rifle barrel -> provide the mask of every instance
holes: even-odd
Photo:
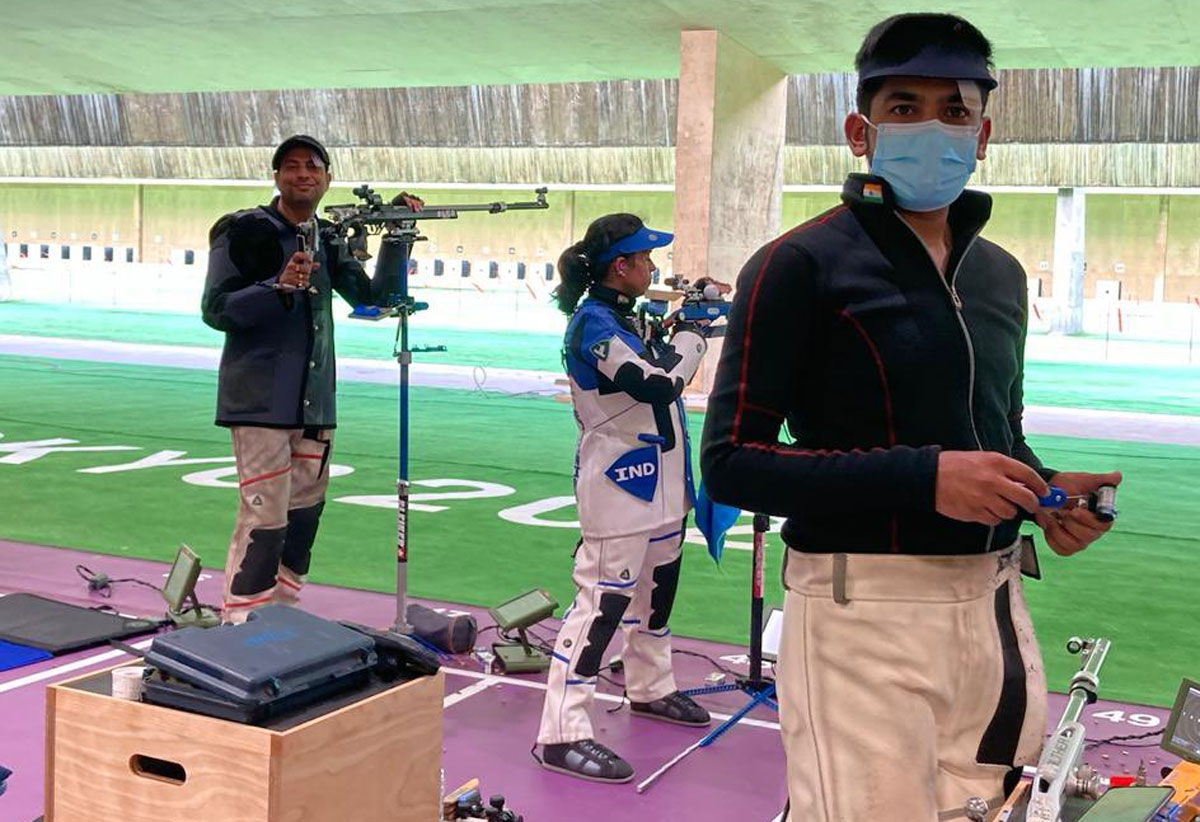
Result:
[[[475,212],[498,213],[513,210],[547,209],[549,205],[545,198],[543,190],[538,190],[538,199],[532,201],[453,204],[424,206],[420,212],[402,206],[390,204],[374,205],[361,203],[351,204],[340,204],[326,207],[325,211],[334,216],[335,222],[375,224],[408,220],[437,219],[456,219],[460,212]]]
[[[466,204],[425,205],[421,211],[410,211],[401,207],[397,209],[409,214],[411,218],[421,219],[426,213],[449,212],[478,212],[499,213],[510,210],[548,209],[549,205],[545,200],[540,201],[525,201],[508,203],[499,201],[488,203]]]

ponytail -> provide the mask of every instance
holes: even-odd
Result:
[[[564,250],[557,262],[560,282],[553,295],[559,310],[568,315],[572,315],[580,299],[589,288],[602,280],[608,269],[607,264],[599,271],[592,260],[604,254],[612,245],[642,228],[644,222],[634,214],[617,213],[603,216],[593,221],[589,226],[583,239]]]
[[[557,266],[561,282],[552,294],[560,311],[569,316],[573,313],[580,299],[593,282],[592,267],[591,261],[583,251],[584,242],[580,241],[569,247],[559,256]]]

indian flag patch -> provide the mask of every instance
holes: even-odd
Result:
[[[877,203],[883,203],[884,199],[882,185],[875,183],[865,183],[863,189],[863,198],[867,201]]]

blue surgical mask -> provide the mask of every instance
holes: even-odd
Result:
[[[878,136],[870,166],[871,173],[885,179],[891,187],[897,204],[903,209],[918,212],[933,211],[948,206],[958,198],[976,167],[976,155],[980,127],[949,125],[937,120],[914,123],[883,123],[876,126],[863,117],[864,121],[877,129]]]

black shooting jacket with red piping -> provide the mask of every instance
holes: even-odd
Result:
[[[853,173],[844,185],[842,204],[780,236],[753,255],[740,274],[705,424],[701,459],[706,491],[715,501],[787,518],[781,534],[788,545],[801,551],[930,554],[972,554],[1005,548],[1017,540],[1018,519],[992,527],[953,520],[935,512],[935,485],[939,450],[990,450],[1013,457],[1051,477],[1027,443],[1022,428],[1022,386],[1027,314],[1027,279],[1017,259],[979,235],[991,214],[990,196],[965,190],[948,212],[953,246],[944,278],[921,241],[897,213],[890,189],[881,178]]]

